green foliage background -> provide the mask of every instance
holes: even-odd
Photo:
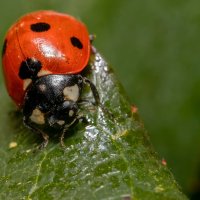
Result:
[[[161,157],[166,159],[169,167],[185,191],[189,192],[193,192],[193,187],[196,182],[200,163],[200,146],[198,141],[200,140],[200,125],[199,121],[200,117],[200,97],[199,93],[200,83],[199,75],[200,70],[199,65],[200,41],[199,37],[200,29],[200,2],[197,0],[130,0],[58,0],[20,0],[16,1],[10,0],[0,2],[0,23],[1,27],[0,36],[0,43],[3,44],[3,37],[6,31],[9,27],[17,18],[26,13],[34,10],[43,9],[50,9],[69,13],[82,20],[88,27],[90,32],[97,35],[95,45],[113,65],[115,70],[119,77],[133,103],[139,107],[139,111],[146,128],[149,132],[152,142]]]

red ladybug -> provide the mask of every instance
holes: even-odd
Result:
[[[90,55],[91,46],[89,34],[85,25],[71,16],[51,11],[40,11],[26,14],[14,24],[9,30],[5,38],[2,54],[3,68],[7,89],[9,94],[14,101],[23,112],[23,120],[25,125],[34,131],[42,134],[44,141],[40,147],[45,147],[48,142],[48,135],[43,131],[43,127],[47,126],[62,129],[61,144],[64,145],[63,141],[64,135],[68,128],[82,118],[78,113],[79,109],[79,101],[82,89],[85,84],[89,85],[94,96],[96,105],[99,104],[99,94],[94,84],[79,73],[87,66]]]

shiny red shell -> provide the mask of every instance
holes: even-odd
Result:
[[[37,76],[42,76],[48,74],[76,74],[82,71],[88,63],[90,55],[90,43],[88,31],[84,24],[77,20],[71,16],[51,11],[38,11],[26,15],[19,19],[9,30],[5,38],[2,56],[3,68],[7,89],[10,96],[19,107],[23,106],[24,96],[28,85],[31,81],[26,79],[24,80],[20,79],[19,74],[20,64],[28,58],[38,59],[41,63],[42,67]],[[38,23],[44,23],[48,25],[45,30],[32,31],[30,27]],[[71,37],[78,39],[79,44],[72,44]]]

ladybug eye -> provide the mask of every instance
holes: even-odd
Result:
[[[22,61],[19,71],[19,76],[21,79],[25,79],[29,78],[33,79],[36,78],[38,73],[42,67],[42,66],[40,61],[34,58],[28,58],[24,61]]]
[[[7,38],[4,42],[2,50],[2,56],[5,54],[7,45]]]
[[[76,37],[71,37],[70,39],[73,46],[79,48],[77,49],[82,49],[83,47],[83,46],[80,40]]]
[[[48,23],[42,22],[38,22],[40,23],[31,24],[31,26],[30,27],[32,31],[37,32],[44,32],[49,30],[50,29],[50,25]]]

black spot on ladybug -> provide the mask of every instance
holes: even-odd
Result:
[[[70,39],[73,46],[79,48],[77,49],[82,49],[83,47],[83,46],[80,40],[76,37],[71,37]]]
[[[2,56],[5,54],[7,45],[7,38],[4,42],[2,50]]]
[[[42,65],[40,61],[34,58],[28,58],[24,61],[22,61],[19,71],[19,76],[21,79],[25,79],[29,78],[34,79],[36,78],[38,73],[42,67]]]
[[[44,32],[49,30],[50,29],[50,25],[47,23],[43,22],[39,22],[34,24],[33,25],[32,23],[30,27],[32,31],[37,32]]]

